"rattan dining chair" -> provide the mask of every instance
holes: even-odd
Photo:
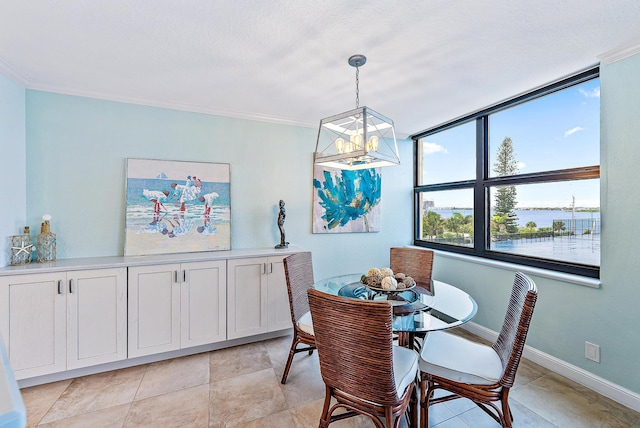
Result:
[[[319,427],[326,427],[332,422],[360,414],[369,416],[377,427],[397,427],[410,405],[418,372],[418,355],[416,351],[392,345],[392,307],[387,302],[356,299],[332,295],[313,289],[308,289],[309,303],[313,319],[321,374],[327,390]],[[334,415],[334,411],[343,408],[347,412]]]
[[[416,282],[417,287],[422,288],[421,291],[432,292],[431,282],[434,252],[430,250],[413,247],[390,247],[390,268],[395,273],[402,273],[413,278]],[[412,346],[416,349],[420,349],[426,333],[399,333],[398,338],[400,346]]]
[[[301,352],[308,352],[310,356],[315,348],[314,330],[309,307],[307,293],[308,288],[313,285],[314,279],[311,252],[301,252],[290,255],[284,259],[284,265],[290,308],[291,317],[294,329],[292,343],[281,381],[282,385],[286,383],[289,371],[295,354]],[[302,348],[297,347],[301,344],[309,346]]]
[[[403,273],[411,277],[416,281],[416,285],[423,288],[427,291],[431,291],[431,285],[433,261],[434,252],[430,250],[420,248],[406,247],[390,247],[390,267],[393,272],[398,273]]]
[[[429,333],[423,344],[420,361],[421,380],[420,385],[421,427],[428,427],[428,406],[458,398],[466,398],[471,400],[504,427],[512,427],[513,418],[508,401],[510,389],[513,385],[524,347],[538,293],[536,285],[527,275],[517,272],[515,278],[505,318],[497,341],[491,346],[480,344],[452,334],[439,331]],[[432,398],[437,389],[446,390],[452,394],[436,398]]]

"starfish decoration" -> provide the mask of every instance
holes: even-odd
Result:
[[[16,254],[17,255],[22,254],[20,253],[25,252],[27,254],[29,254],[33,249],[33,244],[24,245],[26,244],[24,241],[20,247],[12,246],[11,249],[14,250],[18,250]]]

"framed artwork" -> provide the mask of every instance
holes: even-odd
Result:
[[[125,256],[211,251],[229,250],[231,246],[230,225],[231,214],[230,197],[230,164],[137,159],[127,159],[125,238]]]
[[[313,233],[379,232],[380,228],[380,216],[381,182],[380,168],[356,170],[345,170],[315,165],[314,170],[313,189],[314,193],[313,202]]]

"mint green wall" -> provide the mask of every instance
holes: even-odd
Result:
[[[25,177],[26,173],[25,148],[25,88],[0,74],[0,181],[3,185],[3,189],[0,206],[0,267],[10,264],[10,240],[9,236],[21,233],[25,225],[26,211],[26,190]]]
[[[290,243],[313,251],[317,277],[366,270],[370,264],[388,265],[388,246],[411,243],[412,193],[412,146],[410,141],[399,141],[403,166],[383,169],[382,231],[378,233],[317,235],[311,234],[312,180],[312,154],[315,148],[316,129],[229,118],[28,90],[27,95],[27,220],[31,226],[38,229],[43,214],[52,214],[52,231],[58,235],[58,258],[123,255],[126,158],[140,158],[227,163],[231,164],[232,248],[270,247],[278,243],[280,238],[276,224],[278,200],[283,199],[287,207],[286,236]]]
[[[316,277],[323,277],[344,272],[362,272],[372,265],[385,265],[388,260],[388,246],[410,244],[412,233],[412,145],[407,141],[400,142],[402,167],[383,169],[382,232],[366,234],[317,235],[311,234],[311,159],[317,130],[75,97],[28,90],[26,99],[27,135],[27,182],[26,221],[35,228],[43,213],[53,215],[53,229],[60,238],[59,258],[118,255],[123,253],[125,158],[132,157],[231,163],[232,178],[232,244],[233,248],[270,247],[279,241],[275,220],[279,198],[287,202],[287,238],[291,243],[313,251]],[[602,142],[601,171],[603,231],[602,250],[602,287],[597,289],[534,276],[541,292],[528,342],[533,347],[640,394],[640,374],[634,361],[640,352],[640,336],[636,329],[640,293],[637,280],[639,241],[632,238],[628,228],[635,223],[639,198],[636,174],[640,160],[640,83],[640,54],[601,68]],[[480,308],[474,322],[493,330],[499,330],[513,277],[513,271],[437,256],[433,276],[463,287],[477,299]],[[586,339],[601,346],[601,364],[583,358]]]
[[[640,166],[640,69],[640,54],[629,58],[601,67],[601,189],[602,229],[601,258],[601,289],[595,289],[545,278],[534,277],[539,287],[539,297],[527,343],[535,348],[640,394],[640,371],[637,364],[637,357],[640,353],[640,335],[638,328],[640,301],[640,241],[633,232],[637,225],[640,206],[640,190],[637,177]],[[514,272],[438,256],[434,265],[434,277],[459,285],[472,294],[478,303],[479,311],[474,321],[495,331],[500,329]],[[592,342],[601,346],[601,364],[584,359],[584,341]]]

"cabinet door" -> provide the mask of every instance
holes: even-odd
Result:
[[[182,348],[206,344],[226,340],[226,260],[218,261],[187,263],[181,265],[181,344]]]
[[[228,321],[227,328],[227,338],[232,339],[264,333],[268,331],[266,265],[266,257],[258,258],[234,259],[227,262],[228,287],[227,306]]]
[[[135,357],[180,349],[180,289],[179,280],[180,264],[170,264],[168,265],[133,267],[129,268],[128,279],[128,357]]]
[[[4,291],[0,294],[5,302],[0,306],[9,310],[4,316],[3,338],[7,347],[10,363],[17,379],[21,379],[63,371],[66,367],[66,306],[65,273],[60,273],[23,275],[11,277],[0,277],[0,288]]]
[[[126,268],[79,271],[67,273],[67,347],[67,370],[125,359],[126,355],[126,328],[127,316],[126,283]]]
[[[268,291],[269,331],[276,331],[291,328],[292,326],[289,301],[283,262],[284,256],[273,256],[268,258],[267,264],[268,270]]]

